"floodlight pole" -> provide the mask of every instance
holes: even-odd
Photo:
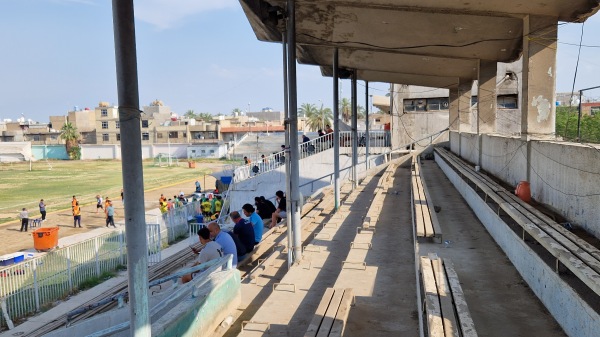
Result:
[[[148,297],[148,270],[144,196],[143,173],[141,143],[141,113],[139,107],[139,100],[133,0],[112,0],[118,99],[120,128],[122,137],[121,146],[122,172],[124,191],[124,199],[128,201],[124,210],[127,241],[127,259],[128,287],[130,307],[130,336],[141,337],[151,337]]]

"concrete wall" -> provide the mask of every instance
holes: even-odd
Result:
[[[598,161],[600,150],[591,146],[583,145],[574,143],[542,141],[530,141],[530,161],[528,165],[527,156],[528,146],[526,142],[516,137],[493,135],[482,135],[482,143],[481,168],[490,173],[511,186],[515,186],[529,175],[531,194],[535,200],[549,206],[573,223],[583,228],[596,237],[600,239],[600,224],[598,220],[600,216],[600,195],[597,190],[600,185],[600,172]],[[475,165],[478,161],[478,136],[474,134],[453,132],[451,139],[451,151],[457,154],[456,138],[460,137],[461,151],[459,156]]]
[[[466,184],[443,160],[436,156],[436,161],[475,213],[499,246],[500,246],[525,281],[569,336],[586,337],[596,336],[600,328],[600,316],[583,300],[577,294],[570,286],[561,279],[559,275],[528,247],[526,243],[506,225],[493,209],[488,206],[471,187]]]
[[[460,153],[460,142],[461,136],[460,138],[460,133],[453,131],[449,131],[449,137],[450,149],[453,153],[458,154]]]
[[[600,180],[600,150],[582,144],[535,141],[531,143],[530,183],[533,198],[552,207],[574,223],[581,226],[596,237],[600,239],[600,207],[600,196],[599,192]]]
[[[81,144],[81,160],[108,159],[121,159],[121,150],[119,144],[108,144],[104,145],[90,144]],[[182,144],[157,144],[142,144],[142,159],[148,159],[153,158],[160,153],[171,153],[171,155],[177,158],[183,159],[187,158],[187,149],[190,145],[186,143]]]
[[[477,134],[472,133],[460,132],[461,137],[460,144],[460,155],[462,158],[467,160],[474,164],[474,165],[478,163],[479,149],[479,140]]]
[[[47,159],[51,159],[68,160],[69,158],[68,154],[67,154],[65,145],[31,145],[32,156],[38,160]]]
[[[31,144],[30,142],[0,142],[0,161],[16,161],[20,160],[20,155],[22,155],[26,161],[32,157]]]

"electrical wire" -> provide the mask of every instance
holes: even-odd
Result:
[[[579,62],[581,53],[581,48],[583,39],[584,31],[584,27],[585,23],[583,23],[581,27],[581,33],[580,38],[579,47],[574,75],[572,87],[571,98],[569,105],[569,107],[571,107],[573,99],[574,94],[574,90],[576,82],[577,75]],[[581,101],[582,97],[579,97],[580,101]]]

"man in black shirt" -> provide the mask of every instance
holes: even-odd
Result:
[[[279,220],[287,217],[286,208],[286,198],[284,195],[283,191],[280,190],[276,192],[276,197],[278,204],[277,208],[274,213],[273,211],[270,227],[271,228],[277,224]]]
[[[238,238],[245,248],[245,253],[241,255],[243,255],[253,251],[255,243],[254,230],[251,223],[242,218],[238,211],[234,211],[229,214],[231,218],[235,224],[233,232]],[[238,259],[240,256],[239,251],[238,253]]]

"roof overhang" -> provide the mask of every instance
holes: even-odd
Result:
[[[322,66],[323,75],[331,74],[326,68],[331,68],[334,48],[339,48],[339,63],[341,68],[358,69],[357,77],[364,80],[433,86],[458,80],[465,81],[476,79],[479,60],[502,62],[512,62],[519,58],[522,50],[523,28],[523,18],[529,15],[553,17],[557,21],[581,22],[598,11],[600,0],[557,0],[538,2],[519,0],[468,2],[455,0],[350,0],[338,1],[296,0],[296,37],[298,62]],[[239,0],[258,39],[264,41],[281,42],[284,23],[283,14],[287,0]],[[408,79],[415,82],[401,82]]]

